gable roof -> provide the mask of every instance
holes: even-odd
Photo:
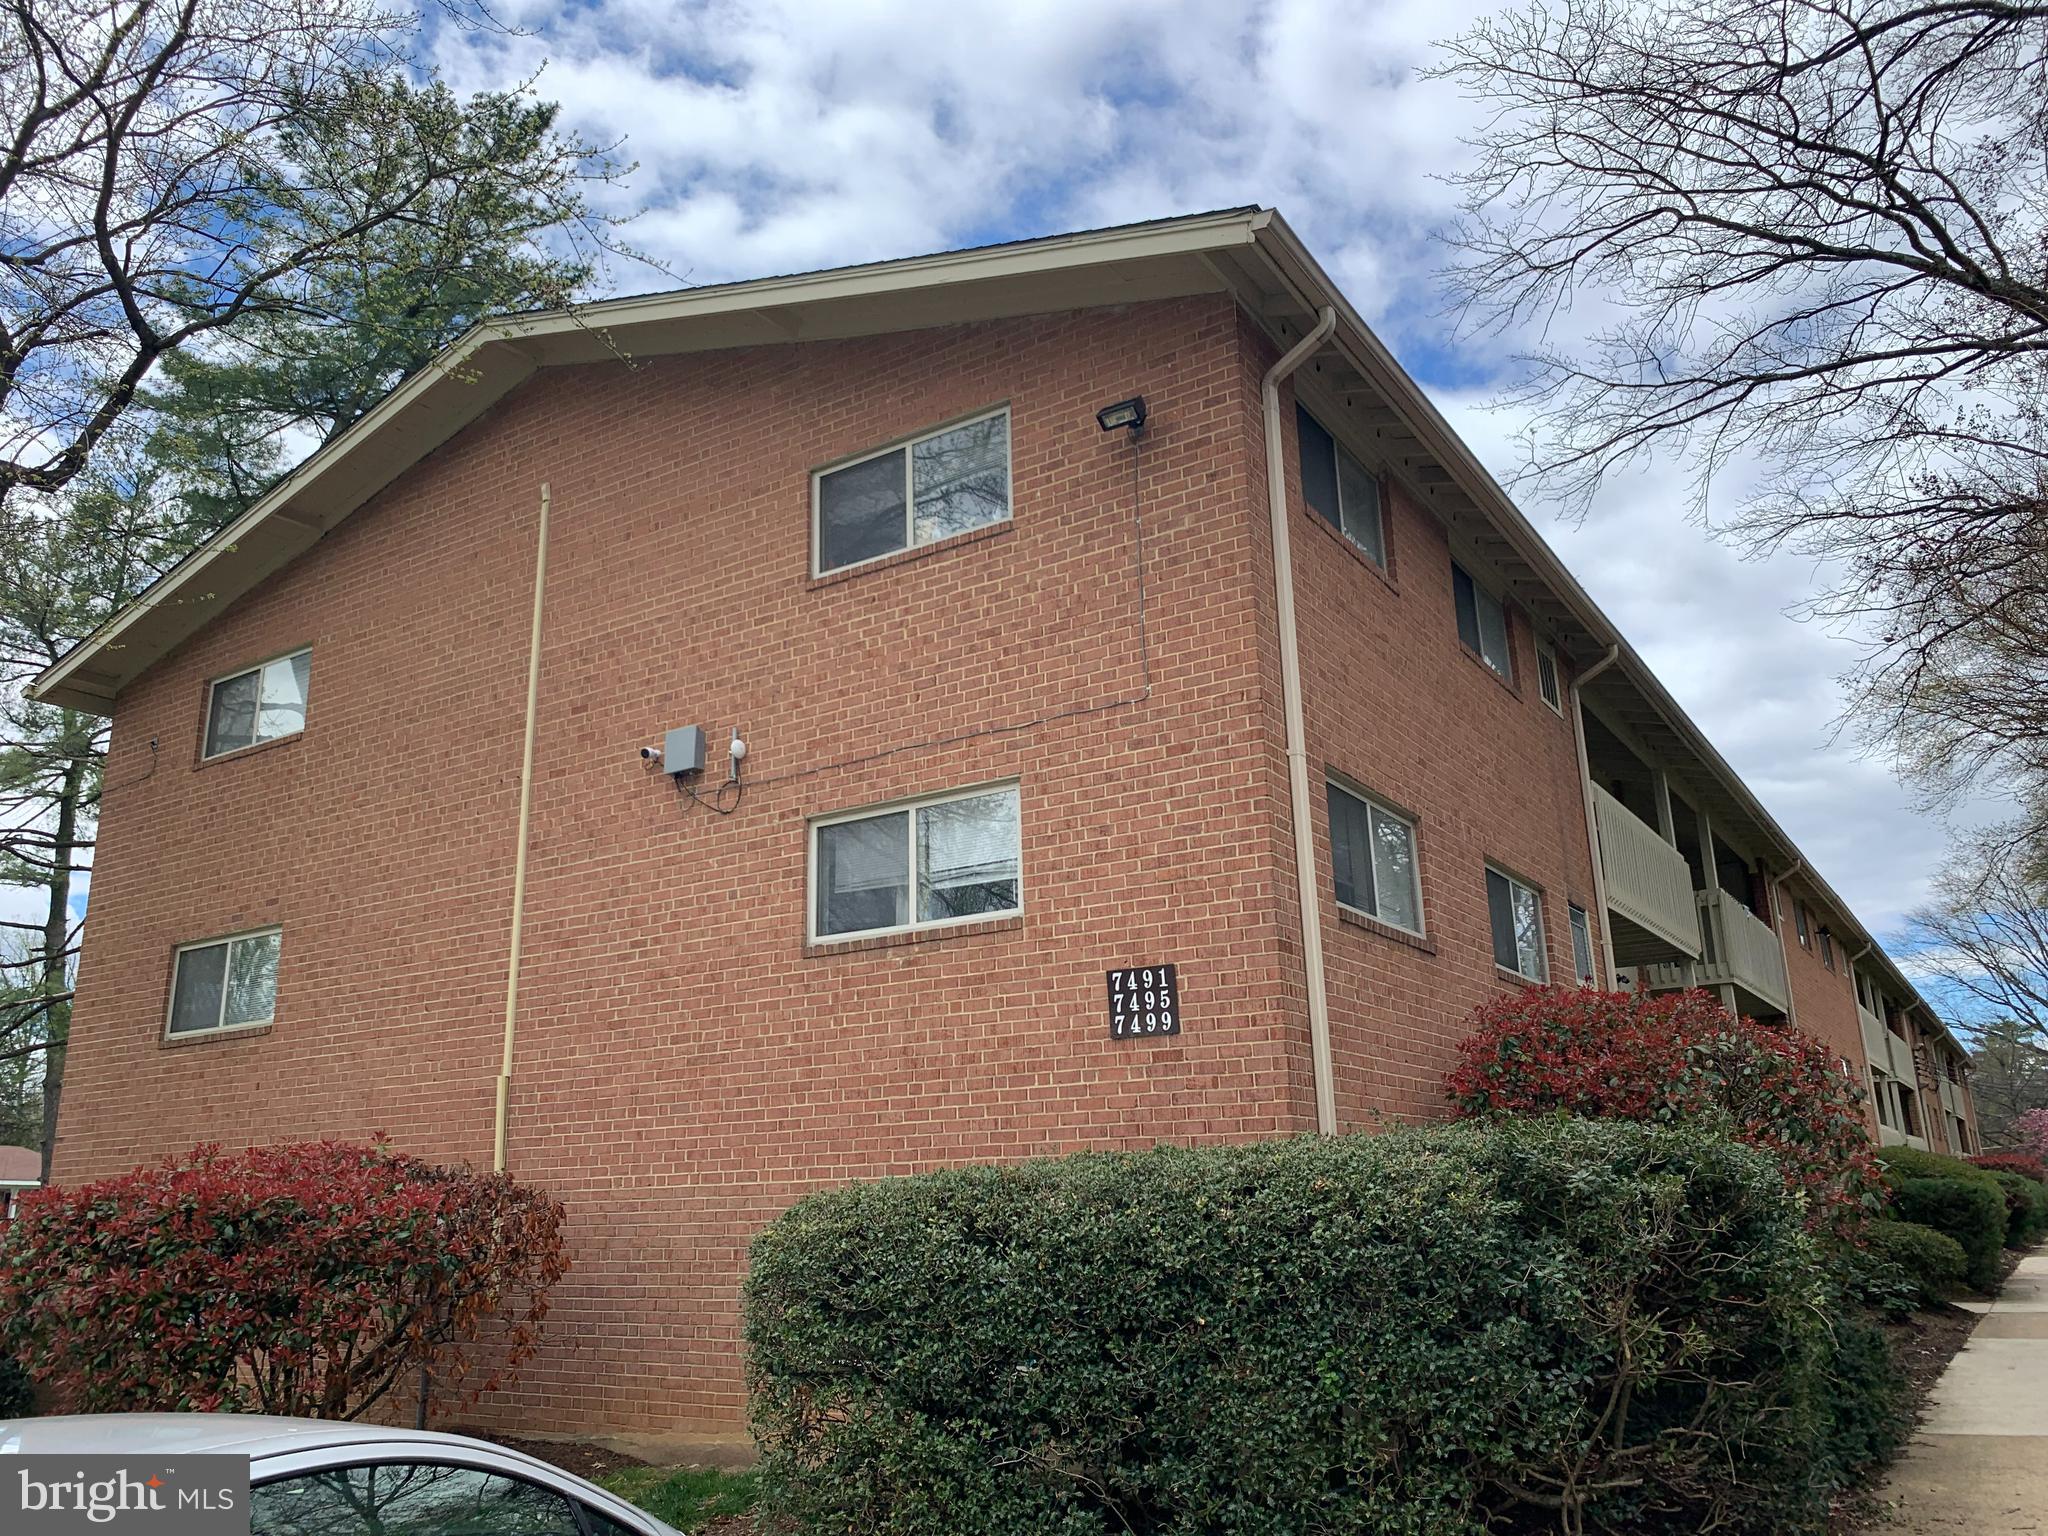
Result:
[[[1204,293],[1227,293],[1282,348],[1312,329],[1323,307],[1335,309],[1337,329],[1296,382],[1344,405],[1351,428],[1375,439],[1404,488],[1492,567],[1502,589],[1582,666],[1613,647],[1618,660],[1593,683],[1602,703],[1661,754],[1703,767],[1686,785],[1706,811],[1841,914],[1851,949],[1867,942],[1894,990],[1913,1001],[1941,1029],[1939,1019],[1660,682],[1272,208],[1246,207],[821,271],[615,299],[564,310],[510,314],[477,324],[29,685],[30,697],[94,713],[110,713],[121,690],[237,599],[304,552],[382,489],[544,367],[858,336]]]

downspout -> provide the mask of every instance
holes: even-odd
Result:
[[[1325,1136],[1337,1133],[1337,1114],[1309,780],[1286,492],[1283,431],[1279,387],[1334,331],[1337,317],[1332,305],[1320,308],[1316,325],[1266,372],[1262,387],[1270,522],[1281,657],[1283,707],[1302,944],[1304,960],[1317,1131]]]
[[[1587,832],[1602,950],[1604,992],[1614,986],[1615,966],[1602,851],[1599,842],[1596,813],[1586,741],[1585,718],[1582,699],[1582,688],[1616,662],[1620,647],[1618,641],[1610,645],[1601,659],[1575,676],[1571,688],[1577,762],[1581,786],[1583,814]]]
[[[1798,1024],[1795,990],[1792,984],[1792,965],[1781,911],[1774,902],[1772,915],[1774,927],[1778,933],[1787,982],[1787,1021],[1795,1029]],[[1793,900],[1787,890],[1788,882],[1803,870],[1805,862],[1803,853],[1798,853],[1790,868],[1775,882],[1774,893],[1778,900]]]
[[[506,1168],[508,1102],[513,1070],[524,909],[543,612],[552,487],[545,482],[541,486],[519,796],[501,1066],[496,1082],[493,1171],[501,1174]]]

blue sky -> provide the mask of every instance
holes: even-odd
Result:
[[[1456,337],[1432,285],[1444,253],[1430,238],[1455,204],[1441,177],[1464,161],[1476,111],[1450,87],[1416,80],[1433,44],[1479,12],[1468,0],[1298,3],[1017,0],[998,6],[879,0],[673,4],[666,0],[511,0],[493,8],[524,36],[433,29],[425,57],[459,89],[497,88],[526,77],[563,108],[565,126],[639,162],[617,206],[643,210],[628,232],[668,273],[625,264],[611,275],[617,292],[767,275],[1245,203],[1275,204],[1498,475],[1514,470],[1516,418],[1486,404],[1513,375],[1514,337]],[[1537,501],[1531,517],[1832,883],[1882,932],[1922,896],[1942,851],[1943,831],[1879,765],[1833,736],[1852,641],[1788,617],[1822,574],[1793,556],[1752,563],[1687,520],[1685,482],[1656,467],[1610,490],[1581,524],[1562,522]]]

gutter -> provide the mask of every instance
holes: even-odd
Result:
[[[1611,990],[1615,968],[1602,850],[1600,846],[1587,747],[1582,697],[1582,688],[1619,659],[1621,645],[1617,639],[1598,661],[1576,675],[1571,686],[1576,756],[1594,885],[1594,898],[1599,923],[1604,970],[1602,991]]]
[[[496,1080],[493,1146],[493,1173],[506,1172],[509,1091],[512,1082],[522,947],[533,762],[534,755],[543,612],[552,488],[545,482],[541,487],[529,653],[508,960],[500,1071]]]
[[[1338,320],[1333,306],[1323,305],[1316,325],[1266,372],[1262,384],[1268,499],[1281,656],[1281,674],[1298,902],[1305,973],[1317,1130],[1328,1137],[1338,1130],[1322,936],[1320,892],[1315,858],[1285,476],[1284,443],[1279,388],[1332,334]]]

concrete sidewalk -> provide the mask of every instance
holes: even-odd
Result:
[[[1997,1301],[1972,1307],[1983,1315],[1966,1344],[1938,1379],[1917,1435],[1893,1469],[1880,1496],[1897,1507],[1875,1536],[1933,1536],[1966,1532],[1978,1536],[2048,1532],[2048,1251],[2038,1250],[2022,1260]]]

